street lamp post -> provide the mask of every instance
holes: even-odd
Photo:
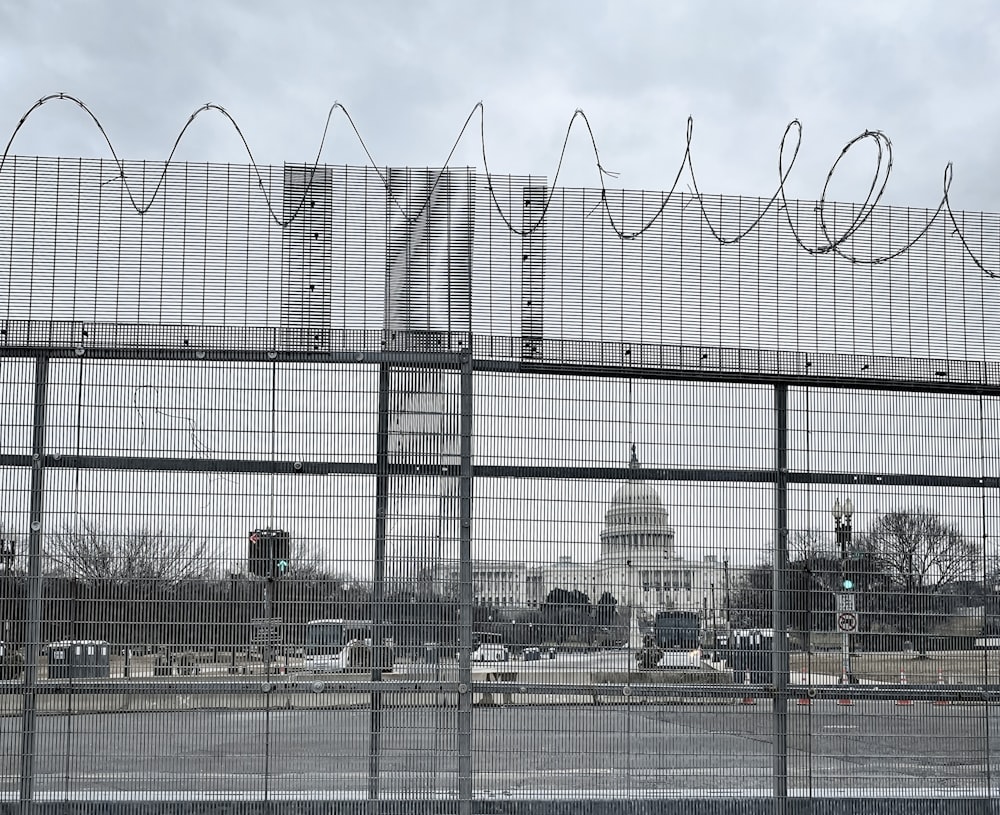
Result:
[[[837,543],[840,551],[841,587],[839,594],[845,594],[853,589],[853,585],[846,575],[846,567],[849,547],[851,543],[853,506],[851,499],[847,498],[842,504],[838,497],[833,504],[832,512],[835,522],[835,530]],[[850,635],[846,630],[842,635],[842,668],[843,674],[849,681],[851,676],[850,649]],[[838,602],[838,611],[842,610]]]
[[[730,636],[732,627],[731,622],[730,580],[729,573],[728,553],[725,554],[723,561],[724,595],[724,610],[725,630],[727,638]]]

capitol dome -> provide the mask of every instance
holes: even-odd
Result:
[[[662,508],[662,501],[656,489],[642,482],[637,481],[625,484],[616,491],[612,498],[611,504],[612,508],[619,507],[643,505]]]
[[[601,557],[629,557],[641,550],[656,550],[665,557],[673,557],[674,530],[668,524],[668,513],[656,489],[643,481],[629,481],[617,490],[605,515],[604,527],[601,533]],[[629,469],[638,470],[639,466],[634,449]]]

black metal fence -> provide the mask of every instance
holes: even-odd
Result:
[[[449,171],[133,163],[8,157],[0,172],[0,470],[6,498],[0,510],[0,809],[155,811],[631,812],[992,811],[1000,637],[997,629],[1000,359],[990,318],[1000,298],[980,265],[997,266],[1000,217],[965,213],[957,230],[929,212],[814,203],[548,188],[543,180]],[[697,618],[697,649],[656,635],[656,614],[669,610]]]

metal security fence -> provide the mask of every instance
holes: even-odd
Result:
[[[999,217],[810,202],[551,188],[544,179],[488,176],[465,170],[129,163],[8,156],[0,169],[0,470],[6,498],[0,510],[0,807],[3,811],[592,812],[992,812],[1000,641],[997,552],[1000,355],[992,325],[1000,238]]]

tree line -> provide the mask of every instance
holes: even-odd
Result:
[[[241,575],[217,576],[205,542],[160,530],[109,530],[87,520],[74,529],[47,536],[40,637],[46,642],[74,639],[106,640],[122,647],[248,648],[267,612],[264,581]],[[886,512],[840,552],[815,531],[793,535],[787,578],[790,623],[808,647],[811,634],[836,631],[836,595],[844,591],[843,580],[850,580],[860,622],[856,641],[861,647],[898,648],[904,640],[923,650],[932,632],[964,605],[985,607],[985,634],[1000,634],[996,609],[995,570],[986,570],[982,550],[955,525],[924,509]],[[626,641],[630,612],[607,591],[596,600],[579,591],[555,587],[537,609],[473,606],[474,630],[497,633],[514,646],[557,644],[600,646]],[[350,576],[329,571],[321,560],[305,558],[293,563],[290,575],[271,584],[271,616],[280,618],[285,643],[304,644],[306,622],[323,618],[373,619],[373,587]],[[459,606],[455,592],[435,585],[432,579],[383,586],[379,615],[399,645],[458,644]],[[746,571],[735,588],[726,614],[732,627],[767,628],[773,625],[773,565],[764,561]],[[5,627],[0,639],[19,644],[26,637],[27,577],[7,564],[1,572],[0,615]]]
[[[296,562],[288,575],[269,584],[270,602],[266,602],[265,581],[242,573],[219,576],[205,540],[160,529],[108,529],[86,518],[74,527],[47,536],[44,543],[44,577],[41,588],[41,641],[105,640],[117,646],[141,649],[241,649],[251,647],[259,631],[268,627],[266,618],[279,618],[283,642],[304,645],[306,624],[311,619],[373,619],[373,587],[345,574],[331,571],[313,557]],[[392,634],[408,643],[430,631],[448,631],[458,619],[455,600],[405,587],[384,593],[381,613]],[[0,617],[5,623],[0,639],[21,645],[26,640],[28,580],[23,570],[11,569],[9,564],[0,571]]]
[[[41,642],[76,640],[105,640],[116,646],[136,649],[241,650],[253,646],[259,630],[266,626],[265,581],[241,575],[228,578],[189,576],[173,582],[148,579],[95,580],[63,575],[47,575],[42,582]],[[500,634],[505,642],[515,647],[560,644],[598,646],[622,642],[627,638],[628,616],[609,593],[593,605],[587,597],[556,588],[538,609],[516,609],[473,606],[473,630]],[[294,573],[271,584],[271,616],[279,618],[282,640],[286,645],[303,646],[307,622],[313,619],[373,619],[373,588],[346,575],[312,573],[301,577]],[[458,645],[459,605],[454,598],[401,586],[384,594],[380,617],[398,646]],[[27,635],[28,580],[22,572],[1,576],[0,616],[8,624],[2,640],[23,645]]]
[[[961,607],[984,607],[985,630],[995,626],[994,594],[981,549],[954,524],[923,508],[891,511],[878,517],[868,529],[852,538],[842,551],[824,544],[822,536],[812,531],[792,536],[786,580],[790,627],[800,632],[806,648],[813,632],[836,632],[837,594],[851,593],[858,614],[859,633],[855,635],[857,644],[879,650],[899,648],[907,641],[918,651],[926,651],[930,636]],[[735,592],[730,611],[734,627],[770,627],[773,608],[774,564],[767,560],[746,571]]]
[[[265,581],[243,574],[217,575],[205,541],[156,529],[115,530],[85,519],[75,527],[46,537],[41,604],[41,641],[106,640],[117,647],[139,649],[218,649],[229,651],[252,647],[258,634],[268,627]],[[537,609],[473,606],[474,631],[498,633],[513,647],[554,644],[603,645],[627,639],[628,610],[619,608],[616,598],[606,592],[594,602],[582,592],[555,588]],[[289,575],[270,584],[270,617],[279,618],[282,642],[302,646],[309,619],[374,619],[373,586],[345,574],[332,572],[319,559],[304,557],[294,561]],[[418,646],[428,642],[458,645],[459,606],[455,590],[418,577],[410,583],[394,581],[383,587],[380,618],[399,647]],[[0,573],[0,617],[6,625],[0,639],[18,645],[26,641],[28,581],[24,572],[11,570],[8,563]]]
[[[621,644],[628,640],[629,608],[620,606],[613,594],[605,592],[594,603],[585,592],[558,587],[551,589],[539,608],[517,609],[476,605],[473,612],[474,628],[479,631],[501,634],[504,642],[519,646],[561,645],[577,647],[602,647]]]

